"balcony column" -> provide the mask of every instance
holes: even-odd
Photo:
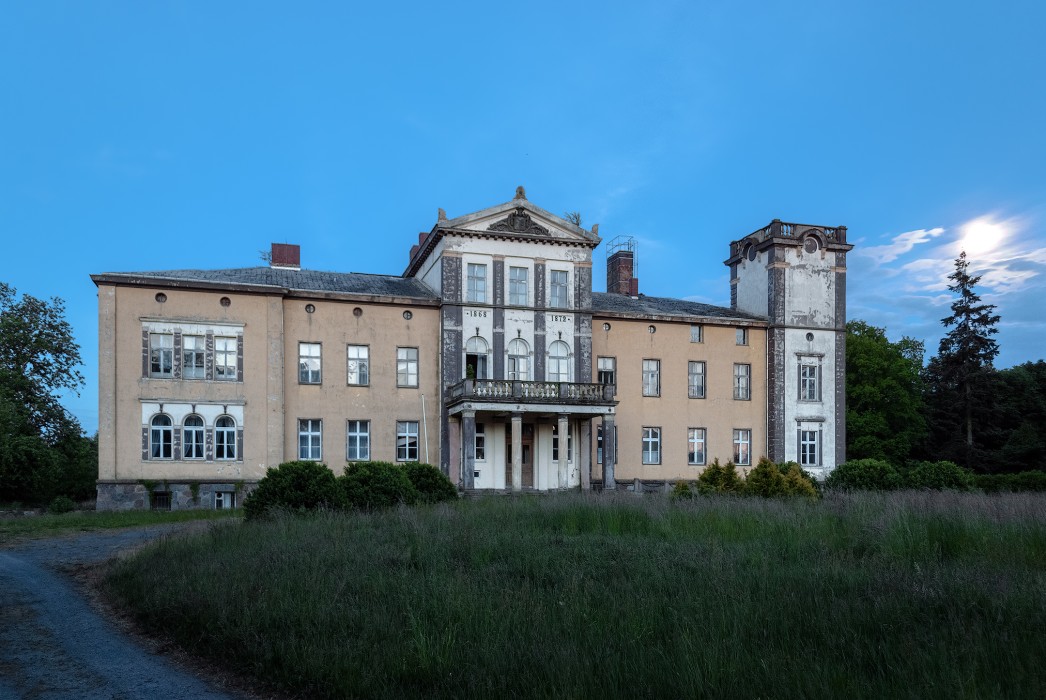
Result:
[[[462,411],[462,483],[464,489],[469,490],[474,489],[475,447],[476,424],[474,411]]]
[[[516,412],[511,414],[511,442],[512,462],[511,466],[512,480],[511,487],[513,491],[522,491],[522,413]]]
[[[591,491],[591,469],[592,463],[591,444],[592,422],[592,418],[586,418],[580,423],[579,438],[579,447],[578,454],[580,473],[580,485],[582,491]]]
[[[616,486],[614,473],[616,462],[616,429],[613,415],[604,415],[602,420],[603,448],[603,486],[604,490],[615,490]]]
[[[568,468],[569,430],[568,415],[562,413],[558,415],[558,421],[557,430],[559,439],[558,478],[558,484],[560,489],[567,488],[568,484]]]

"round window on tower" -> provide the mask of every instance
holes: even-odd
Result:
[[[803,246],[806,253],[812,253],[816,252],[819,248],[819,243],[818,239],[812,236],[810,236],[805,239]]]

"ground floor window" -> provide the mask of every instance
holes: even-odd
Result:
[[[706,462],[706,429],[702,428],[688,428],[688,464],[693,465],[704,465]]]
[[[205,459],[204,446],[204,422],[201,416],[195,415],[190,415],[185,420],[184,424],[182,446],[184,459]]]
[[[215,458],[219,460],[235,460],[237,456],[237,434],[235,421],[230,416],[222,416],[216,420],[215,435]]]
[[[322,458],[322,421],[318,419],[299,419],[299,460],[320,461]]]
[[[349,420],[347,424],[347,460],[352,461],[364,461],[370,459],[370,421],[364,420]]]
[[[154,491],[150,493],[150,508],[153,510],[160,510],[167,511],[171,510],[171,493],[168,491]]]
[[[419,433],[417,421],[397,421],[396,456],[396,461],[417,461],[419,458]]]
[[[658,427],[644,427],[642,443],[643,444],[642,457],[642,463],[647,465],[654,464],[660,464],[661,460],[661,429]]]
[[[485,426],[482,422],[475,425],[475,453],[474,451],[476,461],[485,461]]]
[[[733,460],[736,465],[747,466],[751,464],[751,429],[735,429],[733,432],[733,443],[734,455]]]
[[[552,462],[558,462],[559,458],[559,436],[558,425],[553,425],[552,442]],[[572,436],[571,431],[568,426],[567,435],[567,461],[569,462],[573,460],[572,453]]]
[[[228,509],[232,509],[236,507],[235,491],[216,491],[214,494],[214,506],[216,510]]]
[[[171,417],[162,414],[153,417],[150,426],[150,459],[173,459],[173,427]]]
[[[821,462],[820,457],[821,451],[820,447],[821,439],[821,431],[800,429],[799,432],[799,464],[804,467],[814,467],[819,466]]]

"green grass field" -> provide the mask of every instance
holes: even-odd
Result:
[[[150,511],[103,512],[89,511],[78,511],[58,515],[50,514],[0,518],[0,544],[18,538],[53,536],[77,532],[140,526],[208,519],[221,519],[231,517],[242,517],[242,511],[189,510],[172,512]]]
[[[1046,693],[1046,496],[898,493],[890,494],[829,494],[822,502],[723,498],[674,503],[657,496],[498,498],[367,515],[326,515],[215,527],[205,535],[164,541],[112,566],[105,584],[148,628],[173,636],[181,645],[303,697],[812,697],[1043,697]]]

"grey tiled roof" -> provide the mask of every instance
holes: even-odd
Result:
[[[417,278],[404,278],[397,276],[360,273],[347,273],[284,269],[265,267],[212,270],[181,270],[137,272],[108,273],[102,277],[112,276],[145,280],[199,282],[214,284],[266,286],[294,290],[369,295],[404,297],[437,300],[439,295]]]
[[[654,297],[642,295],[636,298],[620,294],[593,292],[592,304],[593,312],[597,314],[601,312],[635,315],[639,317],[648,316],[697,317],[766,321],[766,317],[749,314],[729,308],[673,298]]]

